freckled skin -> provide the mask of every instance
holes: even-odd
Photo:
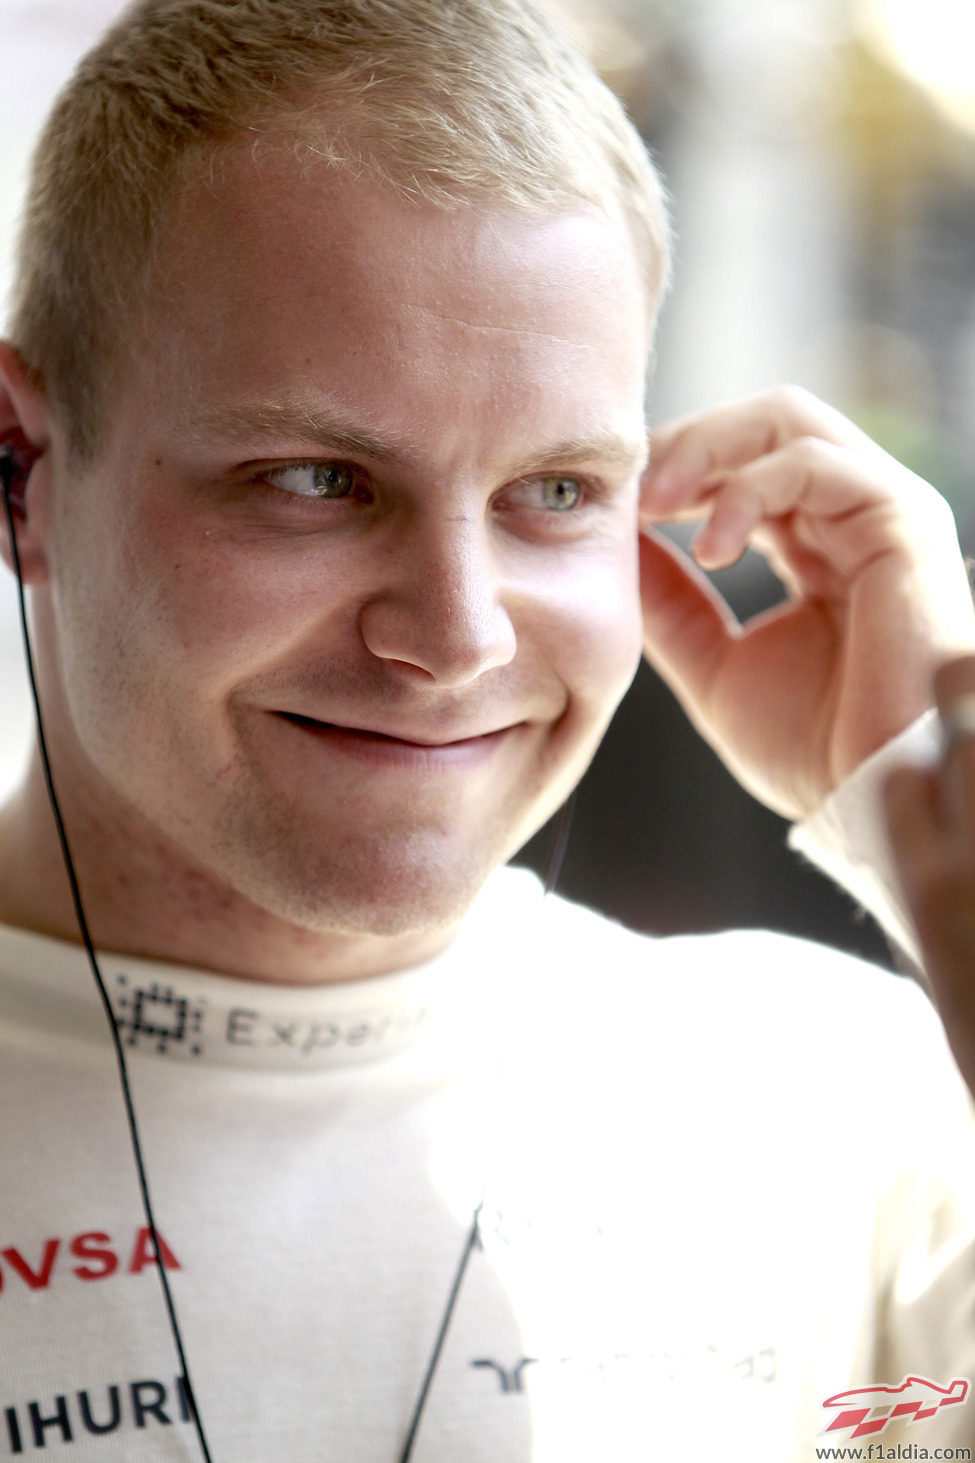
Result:
[[[57,431],[33,485],[48,567],[32,588],[42,687],[62,791],[100,942],[245,975],[298,981],[361,977],[420,959],[443,944],[483,880],[551,814],[583,771],[640,657],[636,532],[648,326],[642,279],[624,224],[596,213],[541,219],[474,209],[411,208],[366,184],[245,150],[230,154],[217,183],[191,185],[175,215],[147,333],[113,405],[110,436],[89,472],[69,480]],[[73,937],[35,769],[0,823],[0,916]],[[266,473],[337,456],[355,470],[355,493],[332,501],[296,495]],[[311,429],[299,430],[294,403],[387,445],[383,454],[324,451]],[[547,460],[553,445],[614,435],[637,445],[629,460]],[[544,506],[533,465],[586,484],[583,507],[561,515]],[[261,428],[213,429],[251,411]]]

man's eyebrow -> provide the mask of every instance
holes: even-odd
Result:
[[[649,453],[648,436],[633,438],[610,433],[586,437],[568,439],[545,450],[532,458],[531,470],[536,471],[559,466],[570,462],[597,461],[631,467],[645,463]]]
[[[408,442],[397,443],[354,423],[339,410],[331,411],[290,401],[265,400],[215,408],[187,422],[183,433],[193,441],[204,442],[217,438],[235,442],[288,437],[313,443],[327,450],[350,453],[384,461],[406,458],[411,450]],[[534,453],[517,473],[540,472],[573,462],[593,461],[632,467],[644,463],[648,453],[648,436],[633,437],[610,431],[566,439]]]
[[[402,455],[404,448],[353,424],[339,412],[330,412],[297,403],[262,400],[258,403],[218,407],[190,420],[184,429],[185,435],[200,443],[217,438],[234,442],[241,441],[254,442],[285,437],[303,440],[324,448],[387,460]]]

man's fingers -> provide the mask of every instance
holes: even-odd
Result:
[[[640,537],[641,579],[645,634],[645,651],[649,660],[687,704],[704,700],[722,661],[739,634],[739,624],[719,593],[681,550],[658,534],[644,531]]]
[[[703,569],[713,571],[733,564],[741,557],[759,526],[770,516],[759,488],[747,479],[728,483],[710,499],[710,515],[694,539],[692,552],[697,562]]]
[[[647,477],[648,490],[661,514],[679,505],[710,476],[734,470],[801,437],[812,436],[839,446],[861,449],[871,441],[841,414],[801,388],[788,386],[681,419],[654,430],[651,435],[651,457]]]
[[[865,559],[875,557],[881,537],[887,546],[914,550],[918,533],[930,534],[929,523],[939,499],[930,487],[893,462],[878,472],[876,451],[870,455],[814,437],[802,437],[702,484],[668,514],[661,513],[652,488],[647,487],[641,498],[641,517],[648,519],[708,517],[693,547],[696,560],[708,570],[726,566],[741,556],[760,523],[792,517],[805,547],[828,557],[842,576],[855,574]]]

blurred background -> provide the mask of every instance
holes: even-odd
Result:
[[[557,0],[559,7],[648,140],[670,187],[678,239],[675,283],[663,320],[651,412],[655,422],[785,380],[801,381],[839,406],[952,500],[966,550],[975,550],[975,412],[975,181],[975,7],[970,0],[604,0]],[[889,962],[884,940],[847,900],[785,850],[785,825],[738,790],[656,679],[643,669],[581,789],[560,887],[640,928],[662,932],[757,924],[809,934]],[[89,42],[121,7],[115,0],[0,0],[4,86],[0,91],[0,289],[6,292],[13,235],[31,143],[55,91]],[[17,779],[27,738],[28,711],[11,584],[0,579],[0,797]],[[742,618],[774,601],[779,591],[761,562],[751,555],[718,581]],[[551,837],[543,831],[523,857],[543,864]]]

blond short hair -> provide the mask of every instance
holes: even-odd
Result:
[[[153,255],[174,199],[201,161],[228,141],[287,137],[330,167],[373,179],[403,196],[447,207],[482,201],[552,213],[581,203],[624,210],[645,267],[652,303],[661,297],[667,272],[668,232],[663,188],[645,149],[619,103],[537,0],[135,0],[87,55],[57,101],[38,145],[22,229],[12,303],[10,338],[47,393],[79,458],[91,457],[98,446],[110,384],[134,316],[151,292]]]

